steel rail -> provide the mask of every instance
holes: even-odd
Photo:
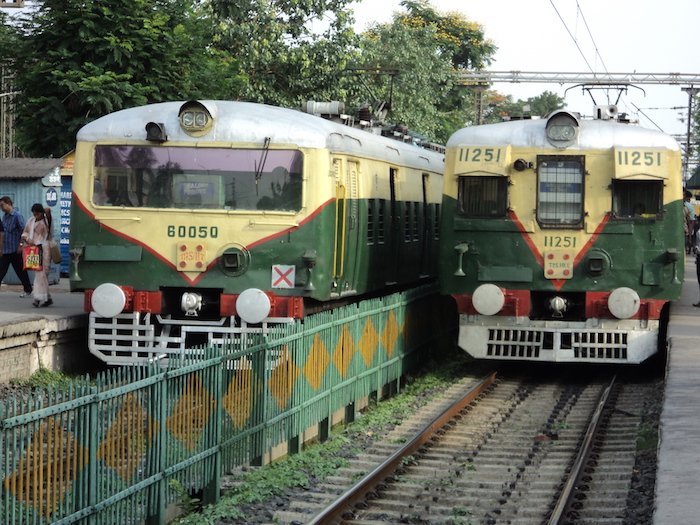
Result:
[[[325,509],[316,515],[307,525],[326,525],[338,522],[344,512],[358,503],[367,499],[373,493],[376,486],[385,482],[386,478],[391,476],[400,465],[403,458],[411,455],[433,436],[459,412],[469,404],[485,390],[493,384],[496,378],[495,370],[484,378],[462,398],[456,401],[439,416],[416,434],[413,438],[372,471],[366,475]]]
[[[608,402],[612,389],[615,384],[617,375],[614,375],[607,386],[600,395],[598,403],[589,423],[584,440],[575,460],[568,478],[564,486],[552,513],[546,525],[556,525],[560,523],[563,513],[571,498],[575,485],[579,478],[584,465],[584,462],[589,456],[593,441],[598,428],[603,411]]]

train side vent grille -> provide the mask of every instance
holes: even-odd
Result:
[[[527,358],[539,358],[543,340],[543,332],[538,330],[512,329],[489,329],[489,334],[487,346],[487,356],[496,357]]]

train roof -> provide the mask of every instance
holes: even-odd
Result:
[[[590,120],[581,119],[577,121],[580,129],[576,140],[571,144],[566,146],[566,150],[606,149],[613,148],[661,148],[671,150],[680,150],[679,144],[674,138],[662,132],[643,128],[637,125],[602,119]],[[455,132],[448,141],[447,148],[466,146],[511,146],[521,148],[550,149],[561,151],[562,149],[554,146],[548,141],[546,131],[547,119],[528,120],[530,119],[467,127]]]
[[[264,144],[266,137],[274,144],[294,144],[301,148],[328,148],[332,152],[375,158],[398,164],[413,165],[428,167],[435,171],[442,171],[444,154],[339,123],[297,110],[247,102],[206,100],[197,102],[206,108],[214,119],[214,125],[206,135],[195,138],[184,132],[180,125],[179,112],[185,101],[160,103],[120,110],[97,119],[81,128],[77,135],[78,142],[117,141],[133,141],[146,139],[145,125],[150,122],[162,123],[166,131],[168,142],[210,142],[257,143]]]

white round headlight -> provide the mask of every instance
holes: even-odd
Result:
[[[493,284],[483,284],[476,289],[472,297],[472,303],[477,312],[483,315],[495,315],[501,310],[504,304],[505,300],[503,292],[499,287]]]
[[[271,306],[270,300],[264,292],[258,289],[251,288],[246,290],[239,295],[236,302],[236,310],[238,314],[246,323],[255,324],[262,322],[269,315]]]
[[[639,296],[633,289],[624,287],[613,290],[608,299],[608,307],[611,313],[618,319],[627,319],[633,317],[639,310],[641,303]]]
[[[122,289],[117,285],[110,283],[104,283],[95,288],[92,294],[91,301],[92,308],[100,317],[110,318],[115,316],[122,312],[126,302],[126,297]]]

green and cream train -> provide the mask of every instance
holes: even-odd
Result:
[[[409,134],[389,139],[363,121],[351,127],[342,104],[308,102],[302,111],[234,101],[192,101],[162,103],[114,112],[87,125],[78,132],[74,172],[70,251],[70,289],[85,291],[85,307],[89,314],[89,350],[110,364],[131,363],[144,357],[177,352],[228,334],[264,329],[269,323],[301,319],[306,312],[358,297],[380,294],[436,276],[444,149],[418,146]]]
[[[619,117],[615,106],[595,106],[596,118],[584,119],[575,113],[559,111],[544,119],[516,120],[461,129],[452,136],[447,145],[442,217],[439,279],[442,293],[455,297],[460,319],[459,346],[478,359],[562,362],[639,363],[657,352],[660,326],[669,302],[679,297],[684,268],[681,154],[676,140],[660,132],[640,128]]]

